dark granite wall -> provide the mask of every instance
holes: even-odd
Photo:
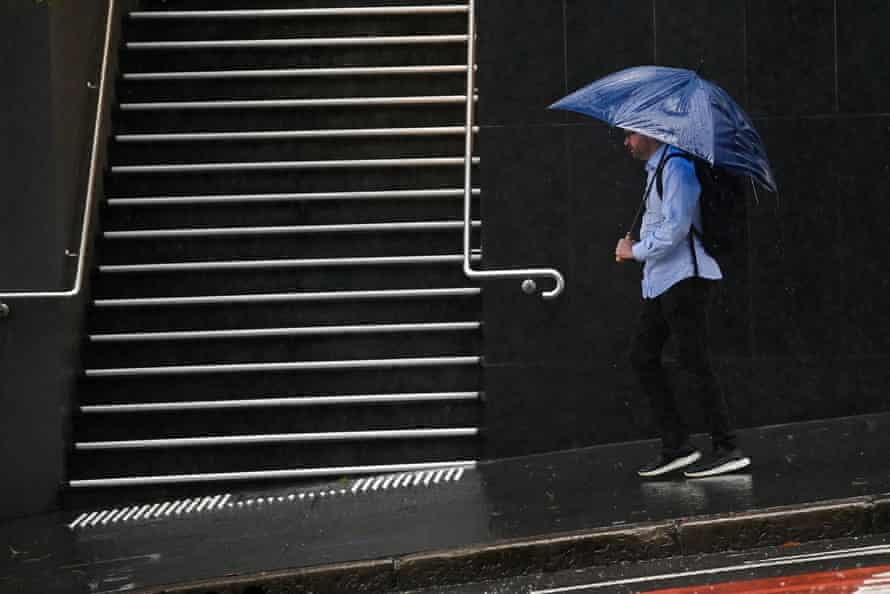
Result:
[[[0,119],[0,210],[3,223],[0,244],[0,294],[25,291],[63,291],[73,288],[76,259],[65,255],[65,249],[78,250],[95,116],[98,80],[105,32],[107,2],[55,2],[50,5],[25,1],[0,4],[0,75],[4,81]],[[80,347],[86,290],[75,298],[0,298],[10,309],[9,317],[0,319],[0,461],[4,488],[0,490],[0,520],[56,509],[64,476],[75,380],[80,369]],[[133,4],[133,0],[119,0],[120,8]],[[103,193],[101,175],[96,195]]]
[[[486,0],[478,5],[481,185],[483,189],[484,248],[487,267],[555,266],[565,274],[568,289],[552,303],[522,294],[514,280],[486,284],[484,323],[487,455],[495,457],[651,437],[649,411],[631,376],[627,354],[639,304],[639,266],[614,263],[613,247],[632,219],[645,180],[642,166],[625,155],[618,138],[600,123],[572,114],[545,111],[550,102],[616,69],[643,64],[701,68],[704,75],[726,88],[751,115],[764,139],[781,190],[776,196],[762,192],[747,203],[748,248],[724,264],[726,275],[711,316],[715,361],[738,425],[753,426],[890,409],[885,387],[890,381],[890,321],[886,257],[890,241],[890,75],[884,64],[890,43],[883,30],[890,17],[890,4],[882,1],[788,0]],[[681,392],[685,378],[672,374]],[[669,348],[665,364],[673,369]]]

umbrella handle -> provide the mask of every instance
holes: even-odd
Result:
[[[630,232],[627,232],[625,238],[625,239],[630,240],[632,240],[632,237]],[[622,262],[623,260],[619,257],[616,254],[615,259],[615,261],[618,263]]]

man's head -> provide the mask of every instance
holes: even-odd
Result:
[[[644,161],[648,161],[651,157],[659,148],[661,144],[658,140],[630,130],[624,130],[624,145],[632,157]]]

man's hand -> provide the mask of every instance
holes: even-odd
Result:
[[[633,260],[633,251],[632,253],[633,242],[628,235],[624,238],[619,239],[615,251],[616,261]]]

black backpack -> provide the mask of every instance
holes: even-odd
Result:
[[[660,196],[663,192],[662,173],[664,165],[672,158],[677,157],[692,161],[701,187],[700,203],[702,228],[698,229],[693,225],[690,233],[698,236],[705,250],[718,261],[727,257],[744,244],[745,194],[744,177],[733,174],[722,168],[713,166],[701,159],[686,153],[672,153],[665,158],[662,168],[658,170],[656,184]]]

